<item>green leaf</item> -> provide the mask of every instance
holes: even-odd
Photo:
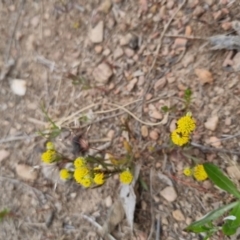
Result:
[[[221,207],[207,214],[199,220],[194,222],[188,226],[185,230],[187,231],[191,231],[195,232],[195,228],[197,232],[198,230],[199,232],[200,227],[204,226],[205,224],[209,223],[214,220],[221,216],[227,211],[228,211],[236,206],[239,202],[234,202],[227,205]]]
[[[5,209],[1,211],[0,214],[0,222],[3,221],[4,218],[9,214],[10,210],[6,209]]]
[[[167,106],[164,106],[160,109],[162,109],[162,111],[166,113],[170,110]]]
[[[139,177],[139,182],[142,187],[144,190],[149,191],[149,189],[147,183],[142,179],[144,178]]]
[[[227,222],[223,225],[222,230],[225,235],[231,235],[235,234],[240,225],[240,202],[238,202],[238,203],[232,210],[229,215],[230,216],[234,216],[237,218],[234,220],[230,220],[230,219],[226,221]]]
[[[237,189],[237,188],[231,180],[223,174],[221,170],[218,167],[211,163],[204,163],[203,165],[206,172],[208,176],[215,185],[233,195],[238,198],[240,198],[240,193]]]

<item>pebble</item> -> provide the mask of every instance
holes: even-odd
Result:
[[[160,90],[163,89],[167,82],[166,78],[164,77],[162,78],[161,78],[158,80],[157,81],[154,85],[154,89],[156,90]]]
[[[112,130],[109,130],[108,134],[107,132],[107,137],[112,140],[115,134],[115,131],[111,129]]]
[[[235,166],[230,166],[226,168],[228,169],[226,169],[228,174],[230,177],[230,178],[238,180],[240,180],[240,170],[239,165]]]
[[[31,20],[31,24],[35,29],[37,27],[40,21],[40,17],[38,16],[34,16]]]
[[[113,53],[113,58],[116,60],[123,56],[123,49],[121,47],[117,47]]]
[[[155,130],[151,130],[149,135],[152,140],[158,140],[159,136],[158,132]]]
[[[126,88],[128,90],[126,91],[130,91],[128,92],[132,91],[136,84],[138,80],[139,79],[136,78],[132,79],[129,83]]]
[[[99,11],[104,13],[107,14],[110,10],[112,6],[112,4],[111,0],[104,0],[101,4],[98,9]]]
[[[239,52],[234,56],[233,61],[232,68],[233,68],[235,72],[236,70],[236,72],[240,70],[240,52]]]
[[[193,16],[200,17],[204,12],[204,8],[202,6],[198,5],[193,12]]]
[[[22,178],[26,180],[28,180],[32,181],[36,180],[37,176],[38,175],[36,171],[34,171],[32,167],[28,165],[24,164],[17,164],[15,168],[16,170],[17,175]]]
[[[148,127],[146,125],[142,125],[141,129],[141,133],[143,137],[147,137],[148,135]]]
[[[176,38],[174,42],[173,48],[176,48],[174,49],[179,48],[185,48],[188,40],[185,38]]]
[[[26,92],[27,88],[27,82],[25,80],[19,79],[13,79],[10,83],[11,91],[12,89],[13,93],[19,96],[24,96]]]
[[[220,139],[214,136],[210,137],[207,141],[207,143],[214,147],[219,148],[221,147],[221,141],[219,140]]]
[[[10,154],[10,152],[6,150],[2,149],[1,151],[0,149],[0,162],[7,158]]]
[[[184,68],[188,67],[191,63],[193,63],[195,58],[193,54],[187,54],[183,57],[182,64]]]
[[[109,195],[105,200],[105,204],[107,208],[108,206],[108,208],[112,206],[113,200],[112,202],[112,197]]]
[[[173,132],[176,128],[176,126],[177,120],[175,119],[174,118],[171,122],[169,127],[170,131],[171,132]]]
[[[104,56],[108,56],[111,52],[112,51],[108,48],[104,50],[103,53]]]
[[[129,48],[126,48],[124,51],[127,57],[131,58],[131,56],[132,58],[134,54],[135,54],[133,50]]]
[[[43,33],[44,36],[46,37],[50,37],[51,35],[51,30],[49,29],[45,29]]]
[[[213,78],[212,74],[209,70],[205,69],[195,69],[195,73],[197,76],[199,80],[202,84],[208,83],[212,83],[213,82]]]
[[[226,31],[231,29],[232,27],[232,23],[230,22],[223,22],[221,25],[222,29]]]
[[[103,41],[104,29],[104,23],[105,22],[101,21],[93,28],[91,28],[89,36],[91,41],[91,42],[96,43],[101,43]]]
[[[155,109],[156,110],[151,110],[149,111],[149,115],[152,119],[153,118],[160,120],[164,117],[163,116],[159,111]]]
[[[219,122],[219,120],[218,116],[211,116],[213,117],[208,118],[206,122],[204,124],[205,128],[212,131],[216,130],[218,122]]]
[[[121,46],[124,46],[129,44],[132,38],[132,34],[128,33],[127,35],[123,36],[120,40],[120,42],[119,42]]]
[[[96,45],[94,48],[95,52],[98,54],[100,54],[102,52],[103,48],[101,45]]]
[[[170,186],[167,186],[169,187],[164,188],[160,193],[161,196],[169,202],[172,202],[176,200],[177,196],[177,194],[174,188]]]
[[[185,221],[185,218],[182,212],[178,209],[172,212],[172,214],[174,219],[178,221]]]
[[[92,73],[95,80],[97,82],[103,85],[108,83],[109,80],[113,73],[112,70],[109,65],[105,63],[103,63],[99,64],[94,70],[93,73]]]

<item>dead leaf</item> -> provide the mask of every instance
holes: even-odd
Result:
[[[213,81],[213,77],[211,72],[205,69],[195,69],[195,73],[199,79],[199,81],[203,84],[208,83],[212,83]]]

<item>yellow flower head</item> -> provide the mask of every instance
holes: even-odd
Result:
[[[188,134],[182,132],[181,130],[177,129],[175,130],[171,133],[171,138],[173,143],[179,146],[182,146],[188,143],[190,139]]]
[[[69,180],[72,176],[71,172],[67,169],[61,169],[59,173],[61,179],[64,180]]]
[[[95,184],[96,183],[98,185],[102,185],[105,181],[104,177],[104,173],[99,173],[95,174],[95,175],[93,180]]]
[[[188,167],[184,169],[183,172],[185,176],[192,176],[193,172],[192,174],[192,169]]]
[[[133,179],[133,175],[132,174],[129,170],[127,170],[123,171],[120,175],[120,181],[125,184],[130,184],[131,183]]]
[[[46,149],[49,150],[54,150],[55,148],[53,143],[51,142],[47,142],[46,145]]]
[[[203,165],[198,165],[194,167],[193,170],[193,174],[194,178],[198,181],[203,181],[207,179],[208,177],[208,176],[205,170]]]
[[[76,169],[75,168],[74,175],[74,180],[75,178],[76,182],[81,183],[81,181],[87,174],[88,176],[89,170],[87,167],[81,167]]]
[[[182,132],[188,134],[192,133],[195,130],[196,126],[196,121],[189,115],[188,115],[181,117],[177,122],[177,129]]]
[[[79,157],[75,159],[74,164],[75,168],[79,168],[85,166],[86,162],[84,158],[83,157]]]
[[[85,177],[87,178],[84,178],[80,181],[82,182],[78,182],[84,187],[87,188],[91,186],[93,182],[92,183],[92,179],[89,177]]]
[[[43,162],[47,163],[51,163],[55,161],[57,156],[56,151],[54,150],[49,150],[45,151],[43,154],[42,152],[41,158]]]

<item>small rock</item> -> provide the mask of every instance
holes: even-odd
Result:
[[[240,180],[240,168],[239,168],[240,166],[238,165],[234,166],[230,166],[226,168],[228,169],[226,169],[228,174],[230,177],[231,178],[236,180]]]
[[[141,133],[143,137],[147,137],[148,135],[148,127],[146,125],[142,125],[141,129]]]
[[[107,137],[112,140],[114,136],[115,132],[115,131],[111,129],[112,130],[109,130],[108,134],[107,132]]]
[[[25,164],[17,164],[15,170],[16,168],[16,171],[17,175],[26,180],[32,181],[36,180],[37,176],[37,172],[33,170],[34,169],[30,166]]]
[[[128,48],[126,48],[124,52],[125,52],[126,56],[130,58],[134,55],[134,51],[132,49]]]
[[[132,38],[132,36],[129,32],[128,34],[121,38],[120,41],[120,45],[123,46],[128,45],[130,42]]]
[[[188,67],[190,64],[194,62],[194,58],[195,59],[193,54],[187,54],[183,57],[182,62],[182,64],[184,68]]]
[[[183,49],[185,48],[187,43],[187,39],[185,38],[176,38],[174,42],[173,48],[176,49],[178,48]]]
[[[198,5],[193,12],[193,16],[200,17],[204,12],[204,8],[202,6]]]
[[[221,147],[221,141],[219,140],[220,139],[214,136],[210,137],[207,141],[207,143],[214,147],[219,148]]]
[[[145,98],[148,102],[153,96],[151,93],[147,93]]]
[[[113,200],[112,202],[112,197],[109,195],[105,200],[105,204],[107,208],[108,206],[108,208],[112,206]]]
[[[174,5],[175,1],[171,0],[168,0],[166,5],[167,9],[172,9]]]
[[[10,152],[3,149],[1,150],[0,151],[0,162],[5,159],[10,155]]]
[[[12,12],[14,12],[16,8],[16,6],[12,4],[13,5],[11,5],[7,8]]]
[[[170,131],[171,132],[173,132],[176,128],[176,126],[177,120],[175,119],[174,118],[171,122],[169,127]]]
[[[101,45],[96,45],[94,48],[95,52],[98,54],[100,54],[102,52],[103,48]]]
[[[160,195],[164,198],[169,202],[172,202],[176,200],[177,196],[177,194],[174,188],[170,186],[169,186],[165,188],[160,192]]]
[[[108,56],[111,52],[112,51],[108,48],[104,50],[103,53],[104,56]]]
[[[157,139],[158,141],[159,136],[158,132],[155,130],[151,130],[149,135],[151,139],[156,141]]]
[[[192,34],[192,30],[191,26],[187,25],[189,26],[186,26],[185,31],[185,35],[187,36],[191,36]]]
[[[50,37],[51,35],[51,30],[49,29],[45,29],[43,32],[44,37]]]
[[[172,214],[174,219],[178,221],[185,221],[185,218],[182,212],[178,209],[172,212]]]
[[[166,78],[164,77],[160,79],[154,84],[154,88],[155,90],[159,90],[163,89],[167,82]]]
[[[26,92],[27,86],[26,86],[27,84],[25,80],[19,79],[13,79],[10,83],[11,91],[12,89],[13,93],[19,96],[24,96]]]
[[[208,118],[206,122],[204,124],[205,128],[212,131],[216,130],[219,119],[218,116],[214,116],[209,118]]]
[[[203,84],[208,83],[212,83],[213,81],[213,77],[211,72],[205,69],[195,69],[195,73],[198,77],[200,82]]]
[[[221,25],[222,29],[226,31],[231,29],[232,27],[232,23],[230,22],[223,22]]]
[[[101,4],[99,8],[98,7],[98,11],[102,12],[106,14],[109,12],[112,6],[112,4],[111,0],[104,0]]]
[[[152,119],[153,118],[160,120],[164,117],[163,116],[159,111],[155,109],[156,110],[151,110],[149,111],[149,115]]]
[[[103,84],[103,85],[108,83],[108,81],[112,75],[113,74],[112,70],[109,65],[105,63],[102,63],[100,64],[95,68],[93,72],[93,76],[96,82],[100,83],[98,84]]]
[[[129,84],[128,84],[126,88],[128,90],[126,91],[130,91],[128,92],[132,91],[136,84],[138,80],[139,79],[135,78],[131,80]]]
[[[202,184],[202,186],[206,189],[211,189],[212,188],[212,184],[211,181],[207,180],[205,180]]]
[[[103,41],[104,29],[104,22],[102,21],[100,21],[95,27],[90,30],[90,35],[89,33],[90,40],[94,43],[101,43]]]
[[[236,72],[240,70],[240,52],[239,52],[234,56],[233,61],[232,67]]]
[[[76,192],[72,192],[70,195],[71,198],[74,199],[76,198],[77,194]]]
[[[123,51],[121,47],[117,47],[115,51],[113,53],[113,58],[116,60],[120,58],[121,56],[122,58],[123,52]]]
[[[40,17],[38,16],[34,16],[31,20],[31,24],[35,29],[37,27],[40,21]]]
[[[205,0],[206,3],[210,6],[212,6],[214,4],[214,0]]]

